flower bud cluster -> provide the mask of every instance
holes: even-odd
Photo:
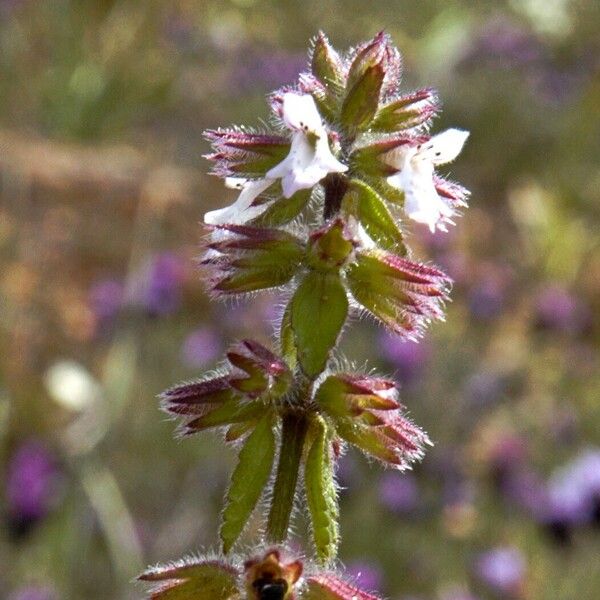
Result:
[[[241,559],[233,560],[221,556],[186,559],[170,565],[149,569],[138,578],[142,581],[150,583],[153,587],[151,594],[152,600],[195,598],[199,600],[231,600],[235,598],[245,598],[249,600],[380,600],[376,597],[359,589],[333,572],[323,571],[301,559],[287,556],[281,548],[269,548],[246,560]]]
[[[322,33],[314,40],[308,72],[300,74],[297,84],[271,94],[272,131],[233,128],[206,132],[213,148],[214,173],[240,192],[234,204],[205,214],[208,233],[200,263],[212,293],[220,297],[285,287],[287,291],[275,353],[255,341],[245,340],[230,348],[225,366],[213,375],[168,389],[162,396],[164,410],[183,419],[182,431],[185,435],[211,428],[223,429],[226,441],[239,443],[239,457],[227,495],[221,528],[222,552],[231,551],[263,494],[271,499],[266,534],[270,542],[283,543],[287,538],[291,513],[301,474],[317,560],[324,565],[336,558],[339,539],[335,465],[345,443],[388,466],[404,470],[423,456],[429,437],[406,417],[394,382],[389,379],[336,370],[332,366],[338,340],[351,312],[369,315],[396,334],[407,339],[419,338],[428,322],[441,319],[451,280],[438,268],[413,260],[405,241],[405,218],[426,226],[433,232],[446,230],[466,201],[468,191],[436,173],[436,168],[455,159],[469,134],[454,128],[430,137],[428,130],[438,110],[437,95],[429,89],[400,93],[401,58],[385,33],[341,55],[334,50]],[[315,575],[299,587],[300,563],[282,563],[276,550],[245,566],[246,598],[374,599],[331,575]],[[189,597],[169,590],[196,589],[200,580],[231,598],[241,589],[242,571],[229,563],[194,561],[145,574],[147,581],[168,581],[153,597]]]

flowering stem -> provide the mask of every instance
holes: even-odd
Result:
[[[348,188],[347,178],[341,175],[330,173],[323,182],[325,193],[325,197],[323,211],[323,220],[326,221],[330,218],[338,213],[341,207],[342,200]]]
[[[286,541],[298,478],[300,463],[308,426],[306,418],[302,415],[290,413],[283,418],[280,455],[267,527],[267,537],[271,542],[280,543]]]

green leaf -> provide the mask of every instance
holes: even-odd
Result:
[[[327,563],[334,559],[337,554],[339,539],[338,519],[339,513],[336,491],[333,474],[333,466],[326,426],[320,417],[317,422],[318,430],[307,457],[305,467],[305,481],[307,501],[311,517],[313,537],[317,555],[320,562]]]
[[[343,103],[341,113],[341,122],[348,131],[353,132],[362,131],[368,128],[374,117],[377,111],[381,89],[384,79],[385,73],[381,64],[376,64],[366,70],[362,76],[354,85],[350,90]]]
[[[345,82],[345,78],[342,61],[335,49],[330,45],[329,41],[323,32],[319,32],[313,48],[311,59],[311,70],[313,75],[318,79],[331,91],[336,93],[343,89]]]
[[[407,249],[404,243],[403,235],[381,196],[371,187],[360,180],[356,179],[351,182],[351,189],[356,195],[356,216],[363,226],[367,233],[378,245],[387,250],[392,250],[402,255],[407,255]]]
[[[335,345],[347,316],[348,308],[348,301],[346,293],[337,273],[326,273],[313,271],[306,276],[297,289],[291,301],[291,323],[294,333],[294,337],[300,363],[306,374],[313,377],[322,372],[326,365],[330,351]]]
[[[272,471],[275,449],[275,437],[272,414],[263,416],[252,433],[248,437],[239,454],[238,463],[232,475],[230,487],[227,493],[226,501],[220,533],[224,552],[228,553],[241,533],[257,503]]]
[[[302,600],[380,600],[379,598],[361,590],[351,585],[332,574],[327,573],[312,576],[307,578],[305,591],[302,595]]]
[[[244,421],[246,422],[236,423],[231,425],[228,429],[225,435],[225,442],[231,442],[236,440],[243,436],[255,427],[257,421]]]
[[[216,561],[200,561],[194,559],[177,562],[176,564],[149,569],[140,576],[140,580],[157,584],[150,592],[150,599],[155,600],[230,600],[238,590],[237,581],[238,575],[235,569],[228,564]]]
[[[289,198],[282,197],[274,202],[267,210],[251,222],[255,224],[274,226],[285,225],[297,217],[308,203],[312,192],[312,189],[303,189],[298,191]]]
[[[287,363],[290,370],[294,369],[297,363],[297,352],[294,340],[294,334],[291,323],[291,302],[286,308],[282,318],[280,336],[281,354]]]
[[[344,440],[360,449],[364,452],[386,463],[390,463],[399,466],[403,464],[403,460],[398,455],[394,448],[394,444],[392,440],[382,432],[373,427],[359,423],[349,419],[338,419],[336,422],[336,431]]]
[[[414,315],[407,311],[402,301],[397,299],[398,292],[392,289],[388,283],[388,288],[377,289],[384,284],[380,281],[367,283],[356,280],[352,277],[347,278],[349,289],[354,299],[384,324],[399,334],[414,334],[417,330],[417,323]]]
[[[191,432],[231,424],[244,422],[259,417],[266,409],[265,404],[261,401],[241,402],[239,398],[235,398],[225,402],[206,414],[191,421],[187,425],[187,430]]]

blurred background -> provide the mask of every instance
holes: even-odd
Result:
[[[451,169],[452,176],[472,190],[471,207],[449,234],[432,236],[415,226],[410,237],[419,255],[444,267],[456,281],[446,324],[436,324],[420,344],[401,343],[370,323],[356,323],[344,336],[345,353],[399,378],[409,411],[436,444],[412,473],[385,472],[350,451],[340,465],[343,564],[362,584],[398,600],[596,600],[600,586],[600,6],[597,0],[434,0],[425,1],[292,0],[95,0],[0,0],[0,598],[14,600],[140,599],[144,594],[130,581],[145,565],[216,547],[218,514],[235,454],[212,435],[174,442],[173,426],[157,408],[156,394],[182,379],[196,377],[216,364],[230,341],[245,335],[269,342],[277,297],[266,294],[247,302],[209,303],[194,268],[203,212],[230,203],[235,195],[205,173],[203,129],[237,123],[257,124],[269,114],[263,97],[275,87],[291,82],[306,63],[307,41],[321,28],[341,50],[386,28],[405,56],[404,89],[437,86],[444,104],[435,129],[458,125],[473,132],[464,153]],[[297,545],[302,548],[307,526],[297,519]],[[258,518],[245,536],[249,549],[261,523]]]

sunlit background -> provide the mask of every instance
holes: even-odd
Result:
[[[199,375],[216,364],[230,341],[248,335],[269,342],[277,297],[269,294],[229,305],[209,302],[193,266],[205,211],[231,202],[235,194],[206,174],[204,128],[235,123],[257,124],[268,116],[264,94],[292,80],[305,65],[308,40],[321,28],[343,49],[385,28],[404,54],[404,89],[437,86],[445,107],[436,127],[458,126],[472,131],[466,150],[448,172],[472,190],[471,207],[449,234],[430,235],[415,225],[410,238],[422,256],[444,267],[455,280],[447,322],[435,325],[420,344],[403,344],[368,322],[355,324],[344,336],[344,352],[361,364],[366,360],[402,381],[404,404],[437,444],[411,473],[385,472],[350,451],[341,463],[343,564],[363,585],[396,600],[596,600],[600,591],[600,4],[595,0],[302,0],[51,1],[0,0],[0,598],[14,600],[140,599],[144,593],[130,581],[148,564],[174,559],[193,551],[216,548],[218,515],[234,455],[214,434],[174,442],[173,425],[157,408],[156,394],[177,381]],[[302,549],[307,525],[298,517],[296,543]],[[259,517],[244,537],[249,549],[259,530]]]

